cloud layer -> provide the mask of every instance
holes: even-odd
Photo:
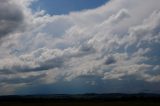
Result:
[[[1,93],[8,94],[13,93],[18,89],[32,86],[33,85],[49,84],[53,85],[56,83],[68,83],[80,78],[88,77],[87,78],[84,83],[94,85],[96,88],[96,84],[100,82],[109,82],[102,86],[106,86],[113,81],[123,82],[125,87],[129,83],[125,81],[135,81],[135,84],[141,82],[145,83],[149,85],[152,83],[153,87],[145,88],[152,92],[157,92],[158,87],[155,87],[154,84],[160,84],[160,56],[159,54],[160,50],[159,45],[160,47],[160,1],[154,0],[113,0],[98,8],[79,12],[75,12],[65,15],[54,15],[52,16],[46,13],[43,10],[35,12],[31,10],[30,6],[33,0],[23,0],[19,2],[16,0],[11,1],[7,0],[0,0],[0,21],[1,25],[0,30],[0,38],[3,42],[0,47],[1,52],[0,55],[0,91],[6,91]],[[138,87],[132,91],[140,92],[141,86]],[[122,92],[118,87],[114,92]],[[95,77],[100,79],[98,81],[94,79]],[[108,92],[104,90],[103,92]]]

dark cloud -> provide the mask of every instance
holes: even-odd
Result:
[[[105,61],[104,64],[107,65],[113,64],[117,62],[116,61],[114,57],[112,56],[108,56]]]
[[[0,0],[0,39],[4,37],[10,33],[16,31],[19,26],[23,23],[23,19],[24,17],[22,12],[20,8],[15,4],[14,4],[13,0],[12,2],[9,0]]]
[[[35,67],[28,66],[27,64],[22,66],[22,65],[19,64],[8,67],[4,67],[3,69],[0,69],[0,73],[2,74],[4,73],[8,74],[6,73],[10,74],[20,72],[30,72],[43,71],[56,68],[60,68],[64,66],[64,62],[63,58],[59,57],[55,57],[55,58],[44,61],[39,63],[39,65]]]
[[[64,59],[61,57],[56,57],[52,59],[50,59],[42,63],[40,63],[40,67],[38,67],[34,69],[35,71],[38,70],[47,70],[55,68],[61,68],[64,64]]]

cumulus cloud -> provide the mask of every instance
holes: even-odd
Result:
[[[159,70],[160,58],[159,54],[160,50],[159,46],[160,44],[160,34],[159,30],[160,26],[160,6],[159,8],[160,1],[154,0],[113,0],[98,8],[90,10],[75,12],[65,15],[54,15],[52,16],[42,11],[33,12],[29,6],[33,0],[23,0],[20,2],[16,0],[11,1],[7,0],[0,0],[0,22],[2,25],[0,28],[0,39],[7,35],[12,35],[8,41],[3,43],[3,44],[0,48],[4,53],[0,53],[0,82],[3,87],[0,89],[3,89],[11,86],[15,89],[20,87],[29,86],[28,84],[49,84],[59,82],[59,80],[68,81],[85,76],[88,77],[97,77],[101,79],[101,81],[116,80],[125,80],[131,77],[136,81],[140,80],[146,83],[155,82],[160,82],[159,75]],[[17,32],[23,23],[27,29],[21,32]],[[93,86],[97,83],[94,81],[90,81]],[[8,92],[13,90],[8,89]]]

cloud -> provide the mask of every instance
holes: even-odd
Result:
[[[11,33],[15,31],[23,24],[24,16],[22,11],[19,7],[14,1],[6,0],[1,0],[0,3],[0,25],[1,23],[0,30],[0,39]]]
[[[115,61],[114,57],[110,56],[108,56],[107,59],[106,59],[104,64],[106,64],[107,65],[116,63],[116,59]]]
[[[17,83],[19,84],[11,84],[1,83],[0,86],[1,86],[0,90],[4,91],[0,93],[2,94],[0,95],[9,95],[10,94],[11,95],[12,93],[13,95],[16,90],[17,89],[21,87],[24,87],[26,85],[22,83],[21,84]]]
[[[41,11],[33,12],[29,6],[34,0],[23,0],[19,2],[18,0],[8,1],[2,0],[0,4],[0,20],[1,25],[0,30],[0,39],[4,40],[0,48],[1,51],[0,56],[0,69],[1,77],[0,82],[3,86],[2,89],[13,86],[16,90],[17,88],[37,84],[47,84],[60,83],[60,81],[71,82],[78,78],[85,77],[91,78],[98,77],[101,82],[113,81],[117,80],[119,82],[123,81],[127,84],[126,80],[137,81],[141,81],[145,83],[160,83],[159,74],[159,70],[160,58],[159,54],[160,50],[159,46],[160,44],[160,34],[159,30],[160,26],[160,8],[159,6],[160,2],[156,0],[133,0],[112,0],[99,8],[77,12],[73,12],[65,15],[54,15],[52,16],[46,13],[42,9]],[[89,83],[96,86],[97,82],[91,80]],[[1,39],[8,35],[10,35],[7,40]],[[19,31],[22,27],[22,23],[25,28],[23,31]],[[154,92],[154,88],[149,88]],[[22,84],[23,86],[18,86]]]
[[[105,79],[123,79],[123,77],[131,75],[136,75],[137,77],[139,73],[141,76],[141,72],[142,74],[143,72],[148,70],[150,67],[149,65],[143,64],[136,64],[134,65],[122,66],[118,66],[114,68],[113,68],[111,72],[107,72],[103,75],[105,75],[104,78]]]

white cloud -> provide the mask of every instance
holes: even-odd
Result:
[[[129,76],[134,76],[135,80],[140,79],[144,81],[159,82],[159,75],[153,75],[147,72],[155,70],[159,70],[158,63],[151,63],[154,61],[154,57],[159,58],[159,55],[154,55],[159,53],[160,49],[155,48],[155,46],[159,46],[160,38],[160,34],[159,30],[160,26],[160,6],[159,8],[160,1],[156,0],[113,0],[98,8],[79,12],[75,12],[65,15],[52,15],[46,14],[43,10],[33,13],[29,6],[34,0],[13,0],[14,4],[8,4],[9,8],[6,7],[2,9],[8,9],[12,13],[12,8],[21,12],[22,14],[24,27],[23,31],[17,31],[5,33],[11,35],[4,39],[0,47],[0,51],[4,51],[0,54],[0,73],[2,73],[1,82],[12,82],[12,85],[8,83],[8,88],[14,84],[17,85],[23,83],[31,83],[33,82],[27,79],[32,79],[38,83],[54,83],[61,79],[69,81],[81,76],[97,76],[104,80],[113,79],[120,79],[127,78]],[[11,81],[16,77],[16,80],[21,79],[21,82]],[[0,12],[1,16],[12,16],[12,14],[5,15]],[[2,30],[5,29],[0,27],[0,37]],[[16,11],[15,17],[20,16]],[[10,75],[11,77],[7,79],[6,75]],[[16,25],[8,25],[12,28]],[[2,88],[6,88],[4,83]],[[2,22],[1,17],[0,18],[0,23]],[[24,74],[25,78],[21,78]]]

